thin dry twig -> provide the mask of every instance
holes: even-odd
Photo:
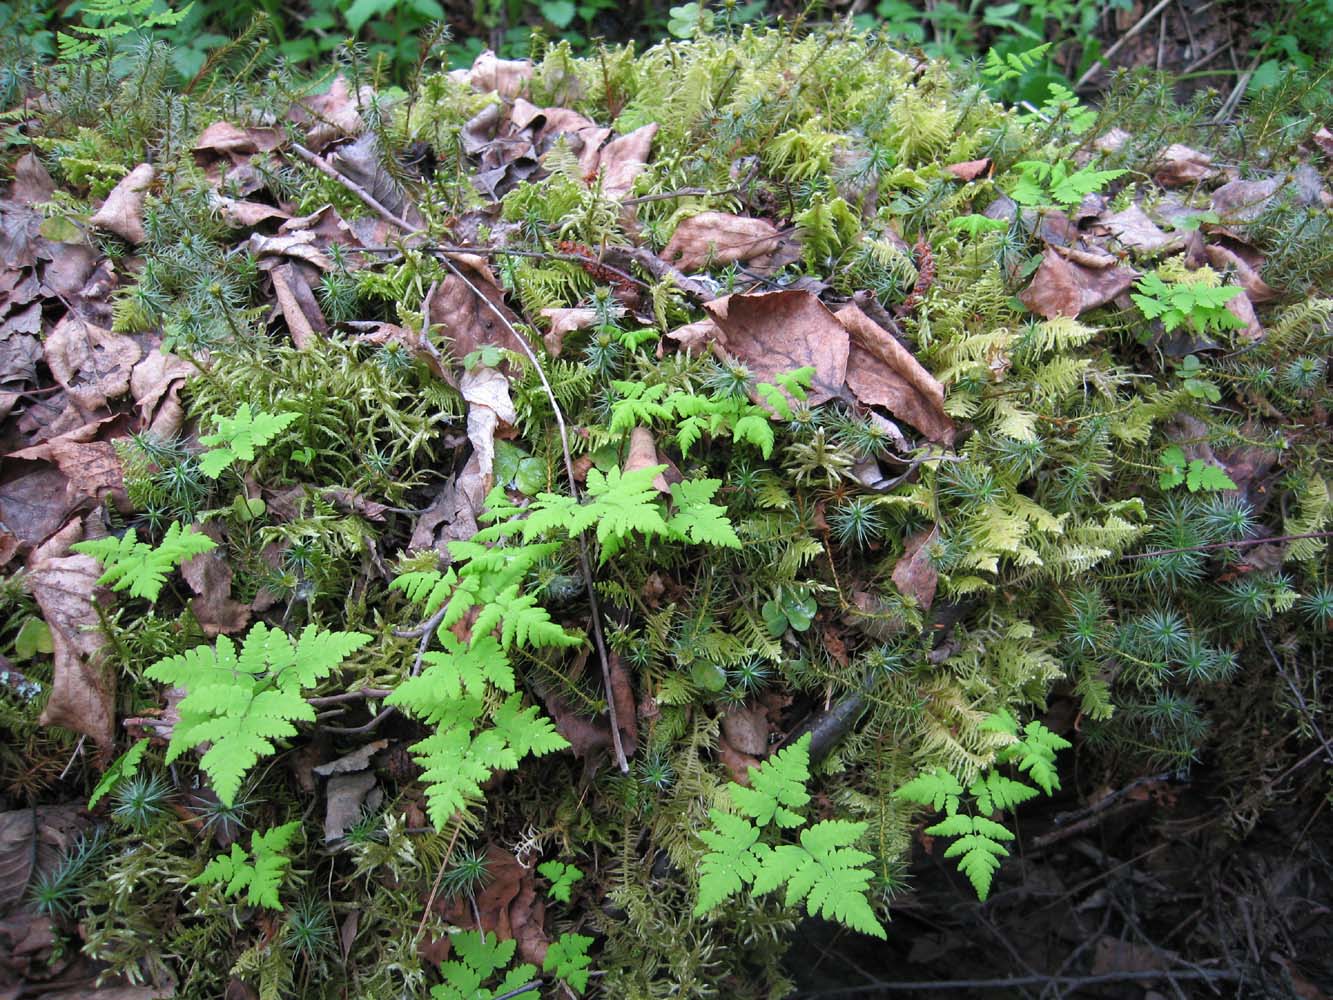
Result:
[[[302,160],[348,189],[384,219],[410,235],[420,234],[422,231],[396,215],[377,200],[360,185],[340,173],[326,160],[298,143],[293,143],[291,149]]]
[[[1075,90],[1082,89],[1105,63],[1109,61],[1120,49],[1127,42],[1146,28],[1157,15],[1175,0],[1161,0],[1150,9],[1127,31],[1095,61],[1079,79],[1075,85]]]

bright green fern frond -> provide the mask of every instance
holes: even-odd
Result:
[[[772,822],[781,827],[796,827],[805,821],[796,810],[801,809],[809,802],[809,796],[804,787],[808,777],[810,735],[806,734],[800,740],[778,752],[757,768],[749,768],[750,788],[734,784],[728,787],[732,800],[739,809],[762,827]]]
[[[129,590],[131,596],[156,601],[169,573],[178,565],[194,556],[216,549],[216,541],[174,521],[167,530],[161,543],[155,547],[137,540],[135,528],[129,528],[121,538],[108,537],[80,542],[71,546],[72,551],[93,556],[103,565],[104,572],[97,582],[116,591]]]

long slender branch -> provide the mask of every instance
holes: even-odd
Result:
[[[1179,548],[1154,550],[1142,553],[1121,555],[1120,560],[1135,560],[1188,552],[1211,550],[1234,547],[1243,547],[1266,544],[1272,544],[1290,541],[1333,537],[1333,531],[1316,532],[1212,543]]]
[[[326,160],[298,143],[293,143],[291,147],[294,153],[305,162],[348,189],[384,219],[410,235],[421,233],[423,231],[399,217],[381,203],[369,192],[360,185],[340,173]]]
[[[609,661],[602,629],[600,605],[597,596],[585,533],[578,536],[580,564],[589,601],[593,637],[601,666],[613,747],[617,763],[622,773],[629,773],[629,766],[622,744]],[[552,406],[559,434],[571,495],[578,500],[578,490],[568,438],[568,431],[560,405],[540,363],[528,342],[513,326],[499,308],[470,281],[449,258],[443,256],[442,263],[476,295],[510,333],[532,365]]]
[[[989,979],[970,979],[927,981],[876,981],[862,986],[816,991],[798,994],[801,998],[821,998],[873,993],[879,991],[957,991],[967,989],[1012,989],[1016,987],[1055,984],[1076,987],[1100,983],[1139,982],[1171,979],[1212,981],[1239,979],[1241,974],[1231,970],[1175,970],[1128,971],[1082,976],[1052,976],[1036,975]]]

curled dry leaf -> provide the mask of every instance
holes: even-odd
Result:
[[[346,76],[338,75],[326,93],[305,99],[292,109],[291,118],[299,122],[311,122],[306,144],[316,153],[335,139],[359,134],[365,126],[358,110],[363,98],[370,96],[371,90],[368,86],[362,87],[358,95],[353,96]]]
[[[258,233],[252,234],[247,245],[251,254],[263,262],[267,259],[267,269],[271,269],[276,263],[275,258],[288,257],[307,262],[324,271],[332,270],[333,266],[331,261],[318,246],[316,234],[309,230],[302,230],[282,235],[269,237]]]
[[[1254,221],[1266,210],[1270,201],[1282,186],[1285,179],[1279,175],[1261,181],[1235,180],[1221,186],[1213,192],[1211,206],[1223,223],[1246,223]]]
[[[734,294],[706,303],[705,308],[726,337],[727,352],[744,362],[759,381],[773,382],[775,376],[809,366],[815,369],[809,401],[813,407],[841,395],[847,372],[849,340],[847,331],[834,315],[811,293],[800,291],[779,291],[759,294]]]
[[[259,202],[239,200],[219,196],[215,201],[224,222],[236,229],[247,229],[272,219],[289,219],[288,213],[276,207]]]
[[[627,456],[622,470],[625,474],[642,469],[668,463],[659,458],[654,438],[650,429],[637,425],[631,432]],[[664,475],[660,473],[653,479],[652,485],[661,493],[670,495],[670,488]]]
[[[114,676],[104,667],[102,653],[106,642],[93,601],[101,566],[92,556],[63,554],[78,536],[79,522],[73,522],[32,555],[26,582],[51,632],[54,674],[51,694],[39,720],[40,724],[61,726],[92,738],[105,754],[111,749],[114,733]]]
[[[1184,242],[1179,235],[1171,236],[1158,227],[1139,205],[1135,204],[1122,211],[1102,216],[1097,220],[1096,225],[1105,228],[1124,247],[1150,254],[1155,254],[1168,248],[1175,249]]]
[[[729,773],[733,781],[745,787],[750,786],[749,768],[758,768],[761,762],[758,758],[747,754],[734,747],[725,736],[718,740],[718,756],[722,763]]]
[[[131,372],[130,393],[136,403],[141,426],[150,428],[160,439],[170,437],[179,427],[183,414],[179,400],[179,392],[185,380],[198,372],[194,365],[179,356],[151,348]]]
[[[984,174],[990,169],[992,161],[989,157],[981,159],[946,165],[944,169],[957,178],[963,181],[971,181]]]
[[[1248,342],[1256,342],[1264,338],[1265,331],[1256,314],[1251,300],[1248,294],[1242,294],[1234,296],[1225,303],[1225,307],[1243,323],[1244,327],[1237,331],[1237,336],[1242,340]]]
[[[1212,159],[1210,155],[1180,144],[1172,144],[1162,152],[1152,166],[1153,176],[1157,183],[1165,187],[1192,185],[1211,178],[1218,173],[1212,166]]]
[[[601,149],[597,165],[603,173],[603,191],[609,198],[618,199],[628,194],[635,180],[645,167],[650,153],[653,140],[659,128],[658,123],[654,122],[643,126],[628,134],[614,139]]]
[[[123,474],[119,459],[112,444],[107,441],[95,440],[104,421],[96,421],[32,447],[11,454],[8,458],[35,461],[47,461],[56,466],[65,478],[66,489],[62,507],[72,509],[86,500],[100,500],[104,494],[111,493],[123,498]]]
[[[954,441],[955,427],[943,408],[944,397],[943,387],[890,333],[872,320],[854,304],[847,304],[835,316],[850,335],[850,347],[846,367],[847,384],[859,401],[868,406],[883,406],[899,419],[914,426],[930,440],[948,446]]]
[[[543,338],[548,354],[557,358],[561,352],[565,335],[571,332],[584,329],[593,325],[597,319],[597,310],[589,308],[563,308],[556,307],[542,309],[540,314],[551,321],[551,329]]]
[[[133,245],[141,244],[146,238],[143,222],[144,202],[147,190],[156,175],[152,164],[143,163],[137,166],[116,185],[103,204],[90,220],[91,225],[111,232]]]
[[[726,344],[725,337],[712,319],[707,318],[687,324],[667,333],[666,337],[677,342],[687,354],[697,354],[708,348],[715,341],[725,348]]]
[[[18,158],[14,166],[14,180],[8,193],[9,199],[17,204],[30,208],[50,200],[55,189],[54,181],[39,158],[31,151]]]
[[[708,266],[720,266],[739,261],[747,261],[775,250],[780,242],[779,229],[764,219],[739,216],[710,210],[681,221],[660,256],[684,272],[698,271]]]
[[[231,599],[233,572],[228,562],[218,549],[191,557],[180,565],[182,576],[195,595],[190,602],[190,606],[205,635],[212,638],[220,634],[232,634],[244,628],[249,622],[251,608]]]
[[[142,350],[136,341],[84,321],[69,312],[46,337],[45,358],[54,378],[67,391],[70,398],[84,411],[93,411],[105,406],[108,400],[119,396],[129,389],[132,369],[142,356]]]
[[[512,326],[519,319],[504,302],[504,293],[484,259],[469,255],[450,254],[449,258],[467,280],[451,273],[441,280],[427,300],[432,327],[439,326],[450,343],[453,357],[459,363],[479,347],[491,345],[513,350],[521,350],[508,327],[496,315],[497,309]]]
[[[489,49],[479,53],[467,75],[467,80],[474,89],[482,93],[494,91],[502,97],[512,99],[522,95],[533,73],[533,67],[530,61],[500,59]]]
[[[1233,271],[1252,304],[1261,304],[1280,297],[1280,293],[1263,280],[1254,266],[1234,250],[1222,245],[1210,244],[1205,246],[1204,251],[1210,265],[1218,272]]]
[[[277,265],[270,273],[279,309],[286,323],[294,344],[299,349],[304,350],[315,344],[328,329],[328,324],[310,286],[315,273],[306,265],[290,262]]]
[[[1019,294],[1019,299],[1030,309],[1048,319],[1058,316],[1076,317],[1083,312],[1105,304],[1127,290],[1139,275],[1135,270],[1123,267],[1090,268],[1065,258],[1049,248],[1030,285]]]
[[[757,705],[733,706],[726,711],[721,720],[722,734],[731,746],[742,753],[758,758],[767,756],[770,732],[767,713],[763,706]]]
[[[491,368],[480,366],[464,373],[460,381],[460,390],[464,400],[468,402],[467,432],[478,461],[478,470],[485,479],[488,490],[493,471],[495,432],[500,422],[511,424],[517,423],[517,415],[509,393],[509,380],[500,372]]]
[[[218,158],[226,158],[234,164],[243,163],[256,153],[272,151],[282,144],[282,134],[278,129],[269,127],[241,127],[225,121],[217,121],[206,127],[196,140],[191,150],[197,165],[204,167]]]
[[[892,581],[900,592],[915,599],[920,610],[929,610],[934,600],[938,583],[938,574],[930,559],[930,546],[937,536],[939,527],[932,526],[915,534],[906,540],[902,556],[895,565],[892,575]]]

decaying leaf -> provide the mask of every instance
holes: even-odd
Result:
[[[485,261],[471,255],[451,255],[450,259],[467,279],[451,273],[438,283],[433,294],[426,300],[432,325],[441,327],[450,344],[454,360],[461,363],[470,354],[482,346],[491,345],[518,351],[513,335],[496,314],[496,309],[511,324],[518,322],[518,318],[504,302],[504,293]]]
[[[517,415],[509,393],[509,381],[503,374],[495,369],[480,366],[464,373],[460,382],[460,391],[469,405],[467,421],[468,437],[473,446],[481,475],[489,481],[493,470],[495,433],[499,423],[513,424],[517,422]]]
[[[196,555],[182,563],[180,569],[184,579],[196,596],[190,600],[191,610],[206,636],[213,638],[220,634],[232,634],[245,628],[250,618],[250,607],[231,598],[233,571],[222,550],[214,550]]]
[[[631,431],[628,452],[622,472],[626,473],[667,463],[660,459],[652,432],[649,428],[637,426]],[[660,473],[653,478],[653,486],[664,494],[670,494],[670,488],[664,475]]]
[[[493,91],[505,98],[516,98],[525,90],[534,70],[530,61],[500,59],[489,49],[478,54],[465,77],[475,90],[483,93]]]
[[[1213,192],[1211,206],[1224,224],[1252,222],[1263,213],[1285,181],[1281,175],[1261,180],[1235,180],[1221,186]]]
[[[1267,284],[1260,276],[1258,270],[1235,250],[1219,244],[1207,244],[1204,249],[1209,264],[1221,274],[1229,270],[1234,272],[1249,299],[1252,304],[1260,304],[1279,298],[1281,293]]]
[[[946,165],[944,169],[957,178],[964,181],[971,181],[984,174],[990,169],[992,161],[989,157],[981,159]]]
[[[70,313],[62,319],[45,339],[45,358],[55,380],[66,389],[71,399],[83,410],[90,412],[105,406],[109,400],[128,391],[133,368],[143,353],[138,343],[132,339],[86,322]]]
[[[31,556],[26,582],[51,632],[54,674],[51,695],[38,721],[43,725],[55,725],[86,735],[96,742],[103,753],[109,752],[113,742],[115,679],[103,663],[102,651],[106,642],[93,601],[98,579],[102,574],[101,566],[92,556],[65,553],[80,534],[80,524],[75,520]]]
[[[1170,144],[1159,156],[1152,167],[1154,179],[1164,187],[1192,185],[1213,177],[1218,173],[1212,166],[1212,156],[1180,144]]]
[[[756,704],[745,706],[733,706],[723,714],[721,722],[722,733],[726,740],[735,750],[755,758],[764,758],[768,752],[770,730],[767,713],[762,706]]]
[[[328,324],[319,306],[311,287],[313,269],[295,262],[287,262],[274,267],[270,273],[278,305],[296,347],[302,350],[307,349],[317,342],[320,335],[327,332]]]
[[[933,602],[938,584],[938,574],[930,559],[930,548],[938,534],[938,526],[933,526],[916,533],[906,540],[902,556],[895,565],[892,575],[892,581],[900,592],[915,599],[920,610],[929,610]]]
[[[1135,204],[1119,212],[1101,216],[1095,224],[1104,228],[1124,247],[1150,254],[1155,254],[1169,248],[1176,248],[1184,243],[1180,235],[1168,235],[1153,222],[1139,205]]]
[[[774,376],[809,366],[815,369],[809,401],[814,406],[841,395],[847,374],[849,339],[847,331],[834,315],[813,294],[801,291],[780,291],[756,294],[734,294],[706,303],[705,308],[726,336],[726,350],[745,363],[760,381],[773,382]]]
[[[628,134],[614,139],[601,149],[597,165],[603,173],[603,191],[609,198],[618,199],[628,194],[635,180],[644,168],[648,160],[653,140],[659,128],[658,123],[654,122],[643,126]]]
[[[721,266],[738,261],[747,261],[775,250],[780,242],[779,229],[765,219],[739,216],[723,212],[709,211],[690,217],[680,223],[661,254],[662,258],[686,273],[713,266]]]
[[[111,442],[96,440],[103,421],[95,421],[42,443],[7,456],[12,459],[50,462],[58,468],[66,481],[66,496],[57,505],[69,510],[86,500],[99,500],[107,493],[123,494],[123,475],[119,459]]]
[[[873,321],[854,304],[848,304],[838,311],[835,318],[850,333],[850,345],[846,368],[846,380],[853,393],[865,405],[883,406],[899,419],[914,426],[934,442],[951,446],[954,438],[954,425],[943,409],[943,387],[891,334]]]
[[[308,230],[300,230],[281,235],[269,237],[258,233],[251,234],[248,244],[249,251],[258,259],[288,257],[307,262],[324,271],[333,270],[332,262],[317,244],[316,234]],[[275,266],[276,262],[269,260],[269,267]]]
[[[137,166],[116,185],[103,204],[90,220],[91,225],[111,232],[134,245],[142,243],[146,237],[143,222],[144,203],[147,190],[154,178],[156,172],[151,164],[145,163]]]
[[[1138,275],[1136,271],[1123,267],[1087,267],[1048,249],[1030,285],[1019,294],[1019,299],[1030,309],[1048,319],[1058,316],[1076,317],[1083,312],[1105,304],[1129,289]]]
[[[551,329],[543,338],[548,354],[557,358],[561,352],[565,335],[571,332],[584,329],[593,325],[597,320],[597,310],[589,308],[556,308],[541,309],[541,315],[551,321]]]
[[[667,333],[666,337],[680,344],[682,349],[688,354],[697,354],[715,342],[725,348],[726,344],[725,337],[713,319],[706,318],[682,326]]]

